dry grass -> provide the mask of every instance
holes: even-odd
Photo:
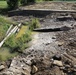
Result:
[[[27,26],[22,26],[16,37],[17,38],[21,37],[24,33],[25,35],[25,33],[27,30]]]

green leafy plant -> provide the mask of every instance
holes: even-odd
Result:
[[[10,26],[11,23],[12,25],[12,22],[5,17],[0,15],[0,40],[1,42],[3,38],[4,38],[7,31]]]
[[[25,5],[31,2],[34,3],[37,1],[35,0],[20,0],[20,3],[23,5]]]
[[[16,48],[17,48],[16,40],[17,41],[15,38],[15,35],[11,35],[5,42],[5,46],[11,48],[11,51],[15,49]]]
[[[35,19],[31,19],[33,20],[29,23],[29,28],[30,30],[34,30],[35,28],[39,28],[40,27],[40,23],[38,19],[36,17]]]
[[[18,8],[19,0],[7,0],[7,2],[9,9],[14,9]]]
[[[6,40],[4,46],[7,47],[8,47],[12,50],[9,52],[20,52],[24,50],[26,47],[27,49],[28,43],[31,39],[31,35],[30,31],[26,31],[28,32],[24,32],[26,33],[21,36],[22,37],[16,38],[16,35],[12,35]]]

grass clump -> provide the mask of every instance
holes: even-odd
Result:
[[[12,23],[13,22],[9,21],[6,17],[0,15],[0,41],[4,38],[6,33],[8,29]]]
[[[3,16],[0,15],[0,42],[5,38],[6,34],[7,31],[11,24],[15,24],[15,23],[11,21],[7,18]],[[13,57],[15,53],[13,54],[10,53],[8,48],[7,47],[3,47],[1,48],[0,49],[0,60],[5,60],[10,57]]]
[[[29,23],[29,28],[31,31],[35,29],[35,28],[39,28],[40,27],[40,23],[38,19],[36,17],[35,19],[31,19],[33,20]]]
[[[22,52],[26,47],[27,49],[28,45],[27,43],[31,40],[31,35],[30,31],[26,31],[28,32],[24,32],[26,33],[24,34],[20,37],[16,38],[16,35],[11,35],[5,42],[4,46],[10,48],[10,51],[11,53],[16,52]]]
[[[36,17],[34,20],[33,18],[30,22],[26,23],[27,24],[21,27],[19,32],[15,34],[13,34],[10,36],[8,38],[3,45],[1,49],[0,47],[0,60],[6,60],[12,57],[13,57],[19,53],[22,53],[24,49],[25,50],[29,45],[28,46],[29,40],[30,42],[32,38],[31,37],[33,28],[34,29],[40,27],[40,24],[38,19]],[[7,31],[10,26],[11,22],[6,19],[6,18],[1,16],[0,19],[0,29],[1,27],[0,32],[0,36],[1,34],[0,39],[2,40],[4,38]],[[3,53],[4,55],[5,56],[2,55]]]

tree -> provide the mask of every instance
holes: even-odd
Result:
[[[18,6],[19,0],[7,0],[8,7],[11,9],[15,9],[19,7]]]
[[[29,2],[26,0],[22,0],[19,2],[23,5],[25,5]]]
[[[20,0],[20,3],[23,5],[25,5],[31,2],[34,3],[35,3],[36,0]]]

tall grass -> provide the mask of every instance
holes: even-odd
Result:
[[[6,32],[8,29],[11,23],[12,25],[12,22],[5,17],[0,15],[0,42],[5,36]]]
[[[40,27],[40,23],[38,19],[36,18],[34,18],[34,20],[33,18],[29,24],[29,28],[31,31],[35,29],[35,28],[39,28]]]

